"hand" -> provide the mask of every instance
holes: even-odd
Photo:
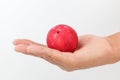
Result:
[[[56,65],[62,69],[67,71],[71,71],[81,69],[89,68],[103,65],[112,63],[117,62],[118,59],[115,57],[118,55],[114,54],[114,51],[112,47],[106,38],[99,37],[92,35],[86,35],[84,36],[80,36],[79,39],[78,47],[77,48],[73,53],[69,52],[61,52],[57,50],[49,48],[46,46],[42,44],[36,43],[29,40],[23,39],[18,39],[14,41],[15,49],[18,53],[19,52],[26,54],[31,55],[38,57],[40,57],[51,63]]]

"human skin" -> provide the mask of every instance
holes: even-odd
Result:
[[[62,69],[66,71],[72,71],[81,69],[85,69],[95,67],[104,65],[108,64],[112,64],[119,61],[120,59],[120,32],[104,37],[101,37],[93,35],[87,35],[79,36],[79,40],[77,49],[73,52],[63,52],[53,49],[49,48],[45,45],[38,43],[25,39],[16,39],[13,43],[15,46],[15,51],[30,55],[45,59],[47,61],[55,65],[56,65]]]

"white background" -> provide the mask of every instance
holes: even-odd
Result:
[[[54,25],[62,23],[67,24],[71,26],[77,31],[78,35],[91,34],[97,35],[99,36],[103,36],[103,37],[114,33],[120,31],[120,0],[0,0],[0,80],[120,80],[120,62],[117,63],[112,65],[107,65],[89,69],[84,70],[80,70],[72,72],[66,72],[51,64],[39,58],[34,57],[18,53],[14,51],[14,47],[12,43],[14,39],[19,38],[26,38],[41,43],[46,44],[46,36],[49,29]]]

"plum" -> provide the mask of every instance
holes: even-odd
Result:
[[[75,51],[76,47],[77,49],[78,41],[78,37],[76,31],[71,27],[67,25],[63,24],[59,24],[55,26],[51,29],[49,31],[47,35],[46,41],[49,48],[56,49],[63,52],[71,52]]]

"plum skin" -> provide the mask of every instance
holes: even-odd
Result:
[[[71,27],[67,25],[63,24],[58,24],[60,25],[57,25],[50,29],[47,35],[47,40],[46,38],[47,44],[47,45],[49,48],[56,49],[63,52],[71,52],[75,51],[76,47],[77,49],[78,41],[78,37],[76,31]]]

